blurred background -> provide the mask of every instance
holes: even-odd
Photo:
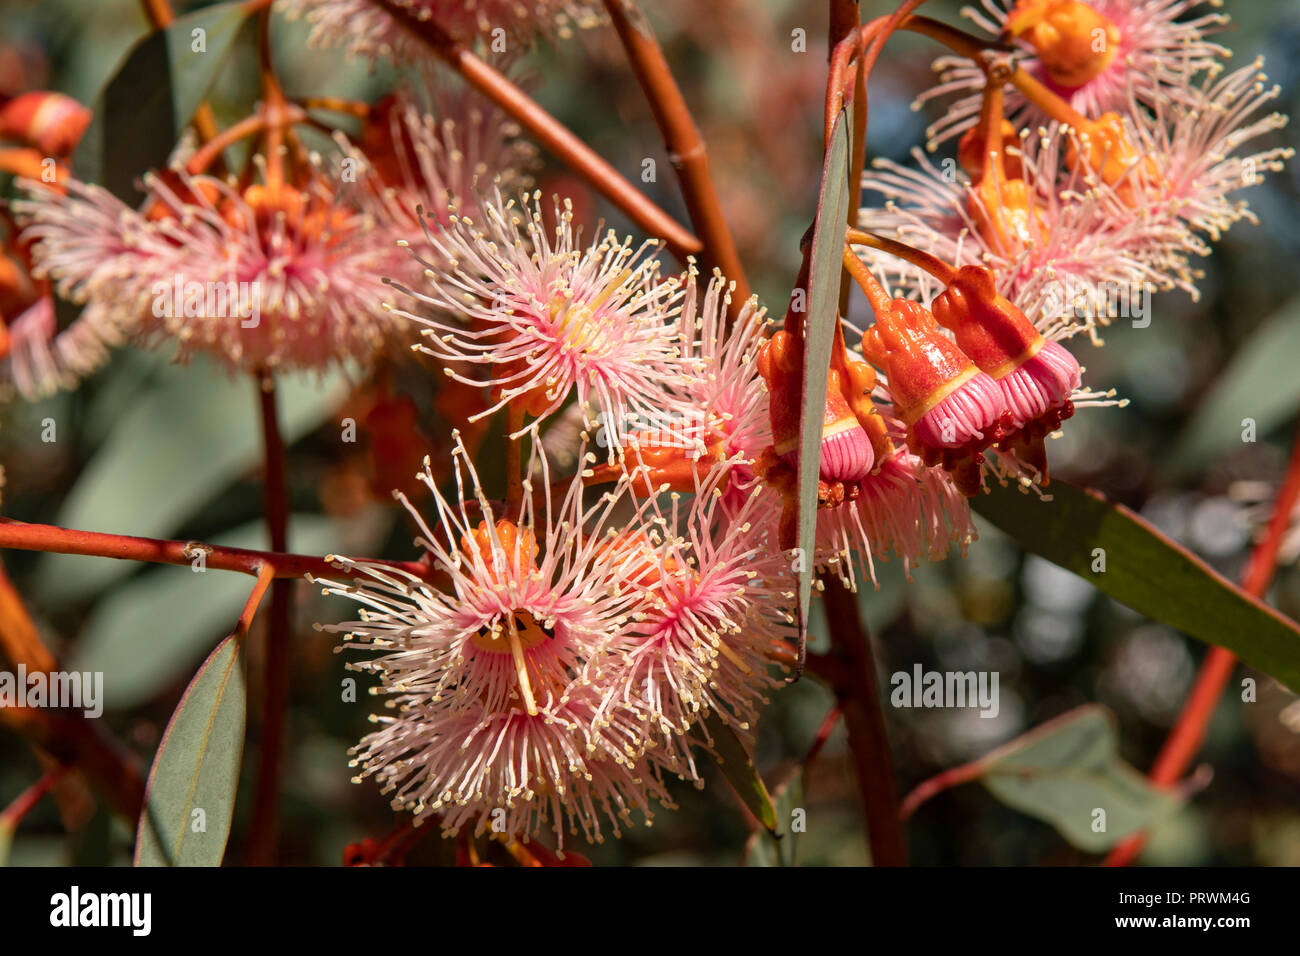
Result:
[[[1300,164],[1246,193],[1261,223],[1235,226],[1205,263],[1199,302],[1179,292],[1156,296],[1149,328],[1113,325],[1102,348],[1072,342],[1092,385],[1115,387],[1130,406],[1081,412],[1051,449],[1053,474],[1096,488],[1135,509],[1235,581],[1284,467],[1299,399],[1300,297],[1294,264],[1300,256]],[[900,792],[1080,704],[1099,701],[1118,715],[1124,759],[1146,771],[1169,730],[1205,647],[1140,617],[983,525],[967,559],[922,567],[908,584],[896,563],[880,566],[880,590],[859,598],[876,640],[879,671],[994,670],[1001,674],[1001,711],[995,720],[967,711],[887,710]],[[73,394],[0,407],[4,515],[88,529],[263,547],[256,400],[251,386],[201,362],[176,368],[165,353],[127,348]],[[798,242],[814,207],[820,169],[827,5],[819,0],[657,0],[646,5],[698,121],[751,282],[769,309],[781,315],[799,261]],[[207,651],[228,631],[248,588],[239,575],[11,552],[2,558],[48,640],[68,668],[107,672],[107,723],[147,764],[182,690]],[[1264,676],[1256,703],[1242,704],[1237,682],[1230,684],[1198,761],[1214,768],[1208,786],[1155,834],[1142,862],[1178,865],[1300,865],[1300,703]],[[373,784],[350,785],[346,751],[367,730],[372,701],[341,702],[342,660],[310,624],[352,616],[350,606],[303,584],[298,595],[281,844],[282,862],[337,865],[347,845],[391,830],[393,815]],[[345,444],[338,424],[347,416],[365,422],[376,406],[369,382],[342,373],[285,384],[281,397],[294,491],[291,550],[414,557],[411,525],[381,493],[366,440]],[[643,185],[659,204],[687,221],[661,140],[613,34],[598,29],[532,53],[522,65],[539,100],[634,181],[648,156],[658,163],[658,181]],[[148,29],[136,0],[5,0],[0,6],[0,92],[55,88],[89,104],[128,47]],[[944,792],[921,808],[908,829],[916,864],[1082,864],[1096,860],[1070,848],[1052,828],[1003,806],[978,784]],[[733,865],[742,859],[748,832],[731,790],[718,778],[704,791],[676,786],[679,809],[600,847],[573,846],[597,863]],[[801,864],[859,864],[867,861],[852,769],[841,729],[834,732],[807,782]],[[871,81],[870,155],[905,161],[935,115],[910,109],[940,50],[922,37],[892,38]],[[24,823],[12,847],[11,864],[127,863],[132,834],[100,809],[61,807],[78,832],[69,838],[57,804],[46,800]],[[1262,54],[1282,112],[1300,113],[1300,0],[1265,4],[1227,0],[1233,23],[1223,40],[1239,63]],[[304,46],[305,28],[278,20],[275,53],[290,92],[374,98],[393,76]],[[775,694],[761,726],[757,764],[772,781],[806,752],[833,699],[825,688],[807,679]],[[254,49],[241,43],[213,100],[219,119],[233,121],[257,97]],[[631,227],[549,158],[537,175],[542,190],[572,195],[579,220]],[[0,807],[39,777],[42,768],[24,740],[0,733]],[[430,383],[410,372],[402,384],[435,451],[447,441]],[[1287,615],[1300,616],[1299,533],[1287,549],[1270,599]],[[411,863],[445,860],[449,844],[429,838],[408,858]],[[934,0],[924,12],[960,25],[957,2]],[[243,820],[238,811],[228,859],[239,860]],[[1243,417],[1258,420],[1257,442],[1241,441]],[[885,3],[863,0],[865,16],[889,12]],[[797,28],[807,32],[807,52],[790,49]],[[46,418],[56,422],[56,441],[40,440]],[[258,700],[255,658],[249,700]]]

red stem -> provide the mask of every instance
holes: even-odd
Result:
[[[825,580],[824,600],[833,652],[843,665],[840,678],[832,685],[845,720],[861,798],[873,865],[902,867],[907,861],[906,845],[900,819],[892,760],[869,636],[860,619],[855,595],[842,586],[837,579]]]
[[[248,865],[270,865],[274,859],[278,822],[278,803],[288,695],[291,634],[290,624],[293,581],[282,578],[273,582],[265,649],[264,696],[257,780],[248,840]],[[265,511],[272,549],[281,552],[287,548],[288,512],[288,492],[284,444],[279,429],[274,380],[268,375],[258,383],[265,451]]]
[[[944,771],[924,781],[915,787],[902,802],[900,809],[900,820],[908,820],[922,804],[944,790],[978,779],[986,771],[984,761],[978,760],[967,764]]]
[[[0,814],[0,830],[7,829],[12,832],[26,815],[30,812],[58,781],[69,768],[59,765],[48,771],[35,783],[18,795]]]
[[[706,147],[663,53],[644,15],[633,0],[603,0],[663,136],[692,223],[703,243],[702,255],[707,268],[717,267],[736,287],[732,302],[732,309],[737,311],[750,296],[750,289],[710,172]]]
[[[425,43],[439,57],[460,74],[466,82],[493,102],[523,127],[545,148],[570,167],[623,212],[648,235],[664,240],[668,248],[680,259],[703,252],[702,242],[655,204],[570,130],[548,113],[506,77],[449,35],[431,19],[423,19],[394,0],[374,0],[396,21]]]
[[[1149,776],[1157,786],[1170,788],[1184,775],[1203,742],[1206,730],[1224,690],[1234,671],[1238,659],[1230,651],[1216,646],[1209,650],[1176,723],[1155,761]],[[1300,497],[1300,432],[1298,430],[1283,483],[1279,491],[1265,535],[1252,552],[1242,576],[1242,588],[1251,595],[1262,599],[1273,579],[1280,549]],[[1108,866],[1125,866],[1135,859],[1146,843],[1147,833],[1140,833],[1120,843],[1103,862]]]
[[[331,578],[347,571],[335,556],[322,557],[208,545],[195,541],[166,540],[61,528],[53,525],[31,524],[0,517],[0,549],[72,554],[176,565],[191,565],[200,551],[205,552],[205,566],[212,569],[257,575],[264,565],[272,567],[275,578],[300,578],[308,575]],[[382,561],[366,558],[367,563],[379,564],[418,576],[429,578],[429,567],[423,562]]]

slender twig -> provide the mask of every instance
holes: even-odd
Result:
[[[272,567],[276,578],[299,578],[310,575],[329,579],[349,570],[350,561],[335,555],[314,556],[211,545],[198,541],[167,540],[62,528],[57,526],[26,523],[0,517],[0,549],[70,554],[183,566],[202,559],[204,568],[255,575],[266,565]],[[426,579],[430,576],[429,566],[423,562],[363,559],[365,563],[381,565]]]
[[[808,751],[799,765],[799,772],[805,775],[809,774],[833,732],[843,715],[841,707],[837,703],[829,710],[815,735],[814,740]]]
[[[530,97],[501,73],[472,52],[467,46],[455,40],[430,19],[424,19],[394,0],[374,0],[397,22],[422,41],[441,59],[460,74],[466,82],[493,102],[523,127],[545,148],[570,167],[649,235],[663,240],[671,252],[680,259],[703,252],[701,241],[647,197],[570,130],[543,109]]]
[[[874,313],[878,316],[890,309],[892,300],[888,293],[866,266],[849,247],[845,244],[842,255],[844,266],[862,290]]]
[[[371,107],[364,102],[335,97],[318,96],[301,98],[298,102],[301,107],[308,110],[319,110],[344,114],[363,119],[369,115]]]
[[[923,4],[927,0],[905,0],[894,13],[887,18],[881,18],[866,25],[862,30],[864,41],[870,36],[870,42],[866,44],[860,66],[861,74],[868,79],[886,42],[892,34],[906,23],[914,10]],[[867,97],[864,93],[863,102],[863,121],[865,126],[869,114]]]
[[[906,845],[900,821],[893,767],[869,635],[860,619],[855,595],[833,578],[825,582],[824,598],[833,653],[841,660],[840,680],[832,686],[843,713],[853,757],[873,864],[884,866],[901,866],[907,863]]]
[[[1149,776],[1154,785],[1172,788],[1185,773],[1203,741],[1207,727],[1237,663],[1236,655],[1217,645],[1209,650],[1175,725],[1155,761]],[[1283,483],[1274,502],[1272,514],[1264,536],[1252,552],[1242,575],[1242,589],[1256,598],[1263,598],[1275,575],[1280,548],[1290,526],[1292,515],[1300,499],[1300,431],[1298,429]],[[1147,837],[1145,832],[1129,838],[1117,846],[1103,862],[1109,866],[1123,866],[1135,859],[1145,845]]]
[[[737,286],[732,301],[733,310],[741,308],[750,295],[750,289],[710,172],[705,144],[662,51],[644,15],[634,0],[603,0],[662,134],[692,223],[703,245],[701,255],[707,268],[716,267]]]
[[[982,65],[982,56],[991,51],[1008,52],[1006,47],[988,42],[944,23],[926,17],[910,16],[900,23],[899,28],[924,35],[941,43],[958,54]],[[1082,131],[1094,126],[1093,121],[1073,109],[1067,102],[1022,68],[1007,63],[1009,71],[1005,79],[1025,96],[1055,119]]]
[[[56,766],[42,775],[36,782],[21,793],[0,813],[0,831],[7,830],[11,832],[16,829],[21,820],[26,816],[61,778],[68,768],[61,766]]]
[[[288,695],[292,582],[281,577],[272,585],[265,651],[264,692],[257,779],[248,840],[247,862],[251,865],[269,865],[273,859],[277,832],[279,787]],[[272,378],[268,374],[258,382],[265,452],[265,512],[272,550],[283,551],[287,548],[288,514],[288,495],[285,450],[278,423],[276,392]]]
[[[195,152],[186,163],[186,170],[193,175],[203,172],[213,165],[225,149],[246,137],[262,131],[266,124],[267,118],[263,113],[258,112],[235,123],[216,134]]]
[[[982,759],[946,770],[920,783],[906,796],[900,807],[900,819],[906,821],[924,803],[942,791],[978,779],[987,771],[987,759]]]
[[[945,284],[951,283],[957,273],[955,269],[931,254],[914,248],[900,241],[856,228],[850,228],[845,236],[849,245],[860,245],[877,249],[904,260],[923,269]]]
[[[276,579],[274,568],[268,564],[262,567],[257,576],[254,586],[236,623],[232,636],[241,640],[247,636],[261,602],[269,587]]]

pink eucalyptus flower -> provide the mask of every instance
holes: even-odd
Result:
[[[555,202],[555,228],[547,228],[537,192],[520,206],[496,193],[481,203],[481,220],[453,214],[445,230],[425,232],[434,260],[451,264],[442,270],[412,250],[412,255],[426,268],[423,292],[395,284],[422,313],[396,313],[424,327],[418,350],[452,363],[445,372],[458,381],[492,386],[494,401],[477,419],[513,403],[542,421],[557,412],[572,394],[584,409],[593,405],[608,437],[611,458],[622,449],[623,428],[615,426],[638,414],[651,422],[667,414],[686,415],[690,410],[686,399],[672,397],[684,372],[676,322],[682,290],[680,282],[660,279],[656,243],[633,244],[611,232],[593,245],[584,244],[568,203]],[[486,373],[482,381],[456,369],[458,363],[481,366]]]
[[[1148,106],[1182,94],[1183,73],[1214,67],[1229,51],[1207,38],[1225,27],[1229,17],[1219,12],[1196,12],[1220,5],[1210,0],[1017,0],[981,0],[982,10],[968,6],[964,12],[979,29],[994,38],[1010,35],[1027,55],[1021,66],[1083,114],[1092,116],[1129,107],[1131,98]],[[940,83],[918,98],[917,105],[951,94],[963,94],[927,132],[932,147],[965,130],[978,120],[986,78],[980,66],[964,58],[945,56],[934,62]],[[1018,127],[1037,127],[1046,118],[1016,92],[1008,94],[1008,117]]]
[[[356,747],[363,777],[374,776],[399,809],[441,813],[443,830],[451,834],[471,820],[481,832],[504,807],[507,831],[528,834],[547,819],[560,837],[566,824],[599,841],[602,815],[613,821],[616,833],[631,806],[647,812],[649,796],[663,798],[654,775],[637,764],[648,743],[634,714],[608,712],[601,701],[619,659],[608,651],[640,615],[637,606],[649,586],[602,539],[626,482],[584,510],[581,476],[575,476],[561,502],[552,502],[546,459],[540,461],[545,511],[537,514],[529,481],[518,513],[498,520],[463,446],[457,444],[455,470],[458,492],[478,505],[472,518],[465,499],[453,505],[442,496],[427,467],[423,476],[433,495],[439,521],[435,532],[401,495],[420,529],[432,577],[448,582],[437,589],[424,579],[377,564],[338,559],[354,583],[323,582],[326,592],[347,596],[364,606],[359,620],[322,628],[345,636],[342,647],[372,655],[348,668],[377,675],[396,715],[377,718],[382,727]]]

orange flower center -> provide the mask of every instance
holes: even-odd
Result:
[[[537,646],[552,637],[537,621],[530,612],[523,610],[515,610],[504,616],[503,620],[492,627],[481,630],[471,638],[471,642],[478,648],[490,653],[505,654],[513,653],[512,645],[517,641],[520,648],[525,651]]]
[[[1139,176],[1138,188],[1146,190],[1156,187],[1160,178],[1160,167],[1151,156],[1142,155],[1128,140],[1120,115],[1109,111],[1089,124],[1088,128],[1076,131],[1069,139],[1066,158],[1068,166],[1077,172],[1083,171],[1085,167],[1109,186],[1117,187],[1118,194],[1130,206],[1135,204],[1136,195],[1132,178],[1126,178],[1133,168]]]
[[[1034,236],[1046,228],[1043,210],[1034,198],[1026,181],[1018,178],[1006,178],[995,172],[982,178],[968,198],[968,210],[982,239],[991,247],[1008,256],[1013,256],[1033,243]]]
[[[556,332],[562,343],[574,351],[584,354],[599,353],[607,350],[609,343],[610,324],[591,321],[595,312],[615,293],[624,285],[632,274],[632,270],[625,270],[609,278],[593,297],[576,303],[568,289],[552,297],[548,307],[550,318],[556,325]]]
[[[1062,87],[1077,88],[1097,77],[1109,67],[1117,53],[1121,38],[1119,30],[1112,21],[1081,0],[1020,0],[1006,21],[1005,32],[1009,37],[1024,39],[1035,51],[1052,81]]]

